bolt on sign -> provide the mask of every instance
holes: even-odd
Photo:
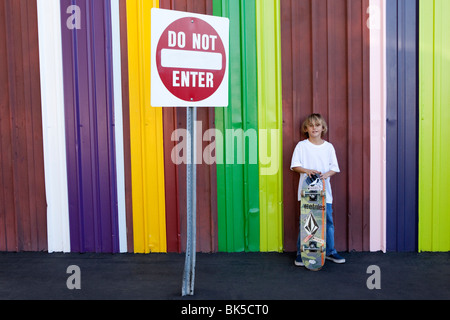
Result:
[[[151,105],[155,107],[228,107],[229,19],[225,18],[168,10],[153,8],[151,14]]]

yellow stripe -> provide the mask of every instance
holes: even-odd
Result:
[[[151,77],[150,62],[151,44],[150,40],[151,30],[151,7],[159,7],[159,0],[127,0],[128,55],[129,71],[130,127],[132,186],[134,248],[135,253],[167,252],[166,237],[164,178],[163,138],[162,109],[150,107],[150,81]]]
[[[283,211],[282,132],[282,102],[281,79],[281,55],[280,32],[280,3],[276,0],[258,1],[256,3],[256,19],[258,75],[258,117],[260,169],[259,184],[260,196],[260,252],[274,251],[283,252]]]

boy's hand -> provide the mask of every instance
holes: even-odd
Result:
[[[320,178],[325,180],[326,179],[334,175],[335,174],[337,173],[333,171],[328,171],[330,172],[327,172],[323,174],[321,174]]]
[[[316,174],[320,176],[321,174],[322,173],[316,170],[308,169],[304,169],[305,173],[311,178],[312,178],[312,176]]]

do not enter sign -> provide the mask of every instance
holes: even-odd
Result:
[[[228,35],[229,19],[161,9],[152,9],[152,68],[151,101],[152,106],[191,106],[224,107],[228,106]]]
[[[202,19],[188,17],[177,20],[168,26],[160,38],[156,53],[156,63],[159,75],[166,88],[175,96],[182,100],[196,102],[204,100],[209,97],[218,89],[224,78],[226,63],[226,56],[224,46],[221,39],[215,30],[207,23]]]

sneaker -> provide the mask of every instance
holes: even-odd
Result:
[[[346,259],[341,256],[337,253],[327,256],[326,257],[327,260],[330,260],[336,263],[341,264],[345,263]]]
[[[303,267],[304,265],[304,263],[302,261],[301,256],[297,256],[294,262],[295,266]]]

